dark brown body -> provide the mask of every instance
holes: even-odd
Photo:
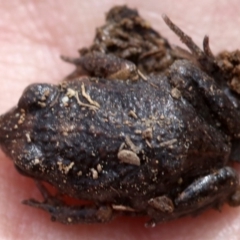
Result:
[[[69,206],[56,198],[48,196],[42,185],[38,185],[46,200],[42,203],[29,199],[26,204],[43,209],[49,212],[55,220],[65,223],[90,222],[106,222],[118,214],[129,215],[145,215],[151,218],[150,225],[190,214],[195,214],[209,207],[220,207],[225,201],[233,206],[240,204],[238,175],[230,166],[230,160],[240,160],[239,156],[235,152],[239,149],[240,125],[239,96],[224,90],[228,90],[227,84],[217,77],[221,72],[213,60],[203,52],[197,52],[199,58],[192,63],[186,60],[177,60],[162,73],[148,74],[145,80],[140,73],[139,80],[134,79],[126,72],[130,63],[121,58],[123,68],[117,69],[117,75],[111,74],[115,79],[108,80],[107,68],[103,69],[106,77],[99,76],[75,78],[57,85],[35,84],[28,87],[20,99],[17,107],[0,117],[0,143],[3,150],[13,161],[18,170],[23,174],[38,180],[48,182],[58,189],[60,193],[82,200],[90,200],[91,205],[83,206]],[[106,55],[106,65],[113,60]],[[104,54],[93,55],[98,57],[104,58]],[[139,73],[134,67],[134,75]],[[201,65],[203,57],[206,61]],[[75,62],[82,63],[84,59]],[[114,67],[119,66],[113,62]]]
[[[122,204],[126,201],[127,205],[139,207],[143,210],[146,206],[144,202],[155,196],[167,194],[177,194],[176,189],[183,189],[195,178],[207,173],[211,170],[221,168],[227,163],[230,152],[230,147],[226,135],[211,125],[210,113],[208,112],[210,120],[206,121],[188,101],[182,98],[174,99],[171,95],[172,88],[169,83],[167,77],[157,76],[145,81],[132,82],[99,80],[97,84],[86,78],[80,80],[68,82],[66,87],[79,91],[83,83],[92,99],[99,103],[100,108],[95,111],[88,108],[79,106],[75,98],[70,98],[67,106],[63,106],[62,99],[66,94],[66,89],[60,90],[58,86],[48,86],[58,92],[47,107],[33,109],[26,113],[25,120],[21,127],[21,132],[17,130],[13,131],[16,141],[6,148],[7,153],[12,149],[23,149],[28,153],[22,156],[10,155],[15,161],[16,165],[28,174],[51,183],[67,194],[79,198]],[[117,157],[121,144],[126,143],[124,149],[132,150],[125,141],[128,136],[136,147],[140,158],[140,166],[121,162]],[[97,179],[93,179],[91,169],[97,169],[99,163],[102,169]],[[145,139],[141,134],[148,128],[152,129],[152,139]],[[26,92],[35,90],[40,87],[34,84]],[[135,111],[137,118],[128,115],[130,111]],[[66,173],[65,168],[73,162],[74,164]],[[27,142],[26,134],[30,134],[31,142]],[[183,178],[183,185],[178,184],[179,178]],[[19,120],[11,122],[12,128]],[[23,96],[19,103],[26,101]],[[35,159],[39,159],[39,163],[35,164]],[[82,175],[78,176],[80,170]],[[81,95],[80,100],[84,101]],[[48,170],[48,175],[44,169]]]
[[[27,88],[19,102],[19,107],[1,118],[1,129],[4,122],[7,131],[1,131],[1,136],[8,134],[9,138],[2,142],[5,152],[11,157],[18,168],[25,174],[40,180],[46,181],[54,185],[61,192],[79,199],[86,199],[106,205],[119,205],[134,209],[138,214],[147,215],[153,211],[153,207],[148,204],[148,200],[161,196],[177,200],[179,196],[194,180],[213,173],[227,164],[231,149],[231,144],[226,134],[217,127],[208,107],[200,105],[203,99],[196,97],[198,104],[197,110],[192,103],[180,96],[174,96],[173,88],[170,84],[171,80],[177,77],[181,79],[181,75],[175,76],[174,67],[187,69],[192,66],[185,62],[177,62],[167,76],[151,76],[148,81],[140,80],[136,82],[128,82],[119,80],[113,81],[100,79],[96,82],[88,78],[66,82],[62,87],[43,84],[33,85]],[[69,97],[67,104],[62,100],[70,89],[77,91],[80,102],[86,102],[80,91],[84,83],[87,94],[101,106],[95,109],[80,105],[75,97]],[[123,162],[117,157],[121,148],[136,153],[141,162],[136,165]],[[176,213],[155,213],[157,221],[172,218],[186,214],[184,208],[176,208]],[[229,191],[220,193],[220,198],[210,204],[216,205],[225,201],[229,194]],[[39,106],[39,100],[33,97],[37,95],[41,99],[46,90],[52,94],[48,97]],[[152,133],[150,137],[145,137],[144,133],[147,129],[151,129]],[[22,108],[25,115],[23,123],[19,124]],[[204,75],[200,70],[195,68],[195,72]],[[135,113],[134,117],[130,114],[131,110]],[[214,196],[209,192],[212,201]],[[14,125],[19,126],[15,131]],[[201,108],[205,110],[200,112]]]

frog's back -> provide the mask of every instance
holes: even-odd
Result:
[[[77,198],[104,201],[121,202],[125,199],[132,199],[139,196],[141,200],[165,193],[176,186],[185,175],[189,178],[201,175],[201,169],[211,169],[211,165],[223,165],[228,155],[229,148],[222,144],[224,136],[212,126],[207,124],[190,103],[183,98],[178,90],[171,87],[166,76],[149,77],[148,81],[140,80],[135,82],[100,80],[96,81],[86,78],[70,81],[60,87],[52,86],[53,92],[57,92],[52,100],[38,109],[26,111],[25,121],[18,133],[18,138],[22,137],[18,144],[25,154],[17,154],[12,157],[19,168],[28,175],[36,177],[51,183],[62,191]],[[189,180],[185,179],[186,185]]]

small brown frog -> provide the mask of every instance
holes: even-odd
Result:
[[[195,215],[209,208],[220,208],[225,202],[232,206],[240,206],[240,189],[238,173],[231,167],[233,161],[240,162],[240,95],[228,86],[230,73],[225,71],[220,58],[215,58],[210,50],[207,37],[205,37],[203,51],[185,34],[165,16],[164,20],[189,48],[191,53],[179,48],[174,49],[154,31],[142,21],[136,11],[123,7],[111,9],[106,18],[113,24],[117,24],[119,30],[112,42],[120,47],[116,52],[107,47],[106,42],[97,40],[89,49],[81,50],[79,59],[66,59],[75,64],[77,69],[67,80],[58,85],[46,84],[34,84],[27,87],[23,93],[16,107],[0,117],[0,144],[3,151],[9,156],[20,173],[37,180],[37,185],[44,198],[43,203],[30,198],[23,203],[49,212],[53,220],[66,224],[106,222],[119,215],[136,216],[149,216],[148,226],[153,226],[157,223],[189,215]],[[131,35],[124,44],[116,39],[119,33],[123,40],[125,31],[135,31],[135,23],[142,32],[153,42],[141,48],[132,44]],[[72,206],[57,196],[52,196],[41,183],[43,181],[50,183],[62,194],[81,200],[89,200],[89,204]],[[162,60],[170,55],[170,60],[160,67],[157,63],[160,49],[164,46],[166,51],[162,55]],[[137,42],[141,45],[141,36],[136,35]],[[155,70],[151,71],[150,62],[154,63]],[[113,28],[103,26],[111,32]],[[152,41],[152,36],[159,41]]]

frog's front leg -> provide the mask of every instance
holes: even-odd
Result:
[[[102,223],[110,221],[113,217],[113,211],[111,206],[105,205],[98,205],[100,206],[92,205],[74,206],[68,205],[59,199],[58,197],[52,196],[50,194],[44,186],[39,182],[37,182],[37,186],[42,194],[44,198],[44,202],[39,202],[33,199],[23,201],[23,203],[29,206],[41,209],[47,211],[51,216],[52,221],[56,221],[65,224],[88,223]]]
[[[61,58],[65,61],[74,64],[76,67],[76,71],[67,77],[69,79],[75,78],[85,73],[86,73],[92,77],[100,77],[108,79],[135,80],[139,79],[139,72],[135,64],[130,61],[123,59],[111,54],[106,54],[99,52],[91,52],[76,59],[63,56]]]

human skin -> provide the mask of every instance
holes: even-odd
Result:
[[[59,58],[60,54],[72,56],[77,56],[77,48],[90,45],[94,35],[95,28],[104,23],[104,15],[113,5],[125,3],[121,1],[114,1],[106,0],[102,1],[92,0],[85,1],[77,0],[68,0],[50,1],[33,1],[29,0],[21,1],[8,1],[0,0],[0,82],[0,115],[16,104],[24,88],[29,84],[35,82],[42,82],[57,83],[65,76],[72,71],[73,67],[63,62]],[[107,224],[82,225],[68,226],[51,222],[47,213],[21,204],[21,200],[31,198],[42,199],[32,179],[19,175],[15,169],[12,162],[0,151],[0,159],[1,163],[0,174],[0,239],[79,239],[83,240],[88,239],[140,239],[165,239],[169,240],[184,239],[233,239],[239,239],[240,233],[240,208],[232,208],[224,206],[221,213],[213,210],[208,211],[195,218],[188,217],[159,225],[153,229],[144,228],[144,218],[135,219],[123,218],[117,219]],[[141,15],[157,30],[175,44],[181,44],[178,39],[167,27],[161,18],[161,14],[165,13],[200,45],[205,34],[210,36],[210,45],[214,53],[224,49],[232,50],[240,48],[239,39],[240,6],[237,0],[220,1],[216,0],[168,1],[158,1],[153,0],[143,1],[132,0],[127,2],[129,7],[137,7]]]

